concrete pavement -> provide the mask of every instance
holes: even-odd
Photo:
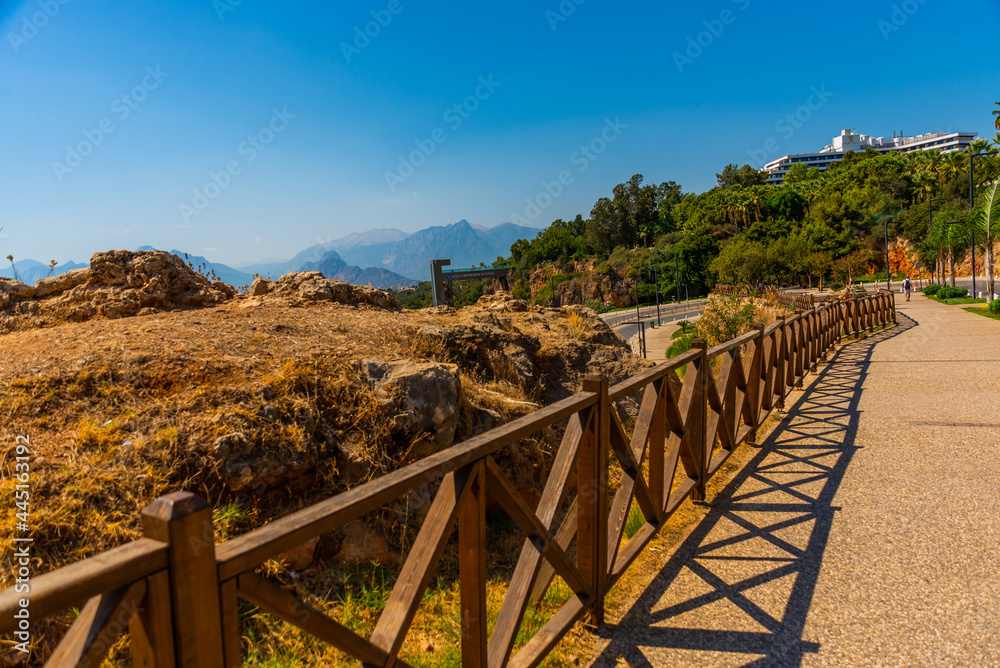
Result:
[[[898,326],[840,348],[803,391],[790,395],[787,416],[723,492],[711,500],[704,516],[672,554],[664,555],[644,595],[600,630],[604,649],[592,666],[614,666],[619,658],[634,666],[1000,666],[1000,359],[1000,323],[917,295],[908,304],[897,294]]]

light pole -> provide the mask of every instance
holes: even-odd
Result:
[[[972,212],[974,208],[974,158],[993,156],[1000,154],[1000,150],[988,153],[984,153],[974,154],[969,151],[970,175],[970,216],[972,216]],[[976,264],[975,255],[974,232],[973,230],[972,263],[971,262],[972,271],[972,296],[976,297]]]
[[[889,256],[888,240],[887,231],[887,219],[883,219],[885,240],[885,257],[886,261],[887,281],[887,290],[891,291],[890,277]]]
[[[675,304],[679,303],[679,251],[675,253]]]
[[[654,263],[653,267],[654,273],[654,278],[656,295],[657,317],[658,323],[658,327],[662,325],[660,314],[660,301],[658,283],[658,264]]]

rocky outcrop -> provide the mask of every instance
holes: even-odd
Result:
[[[220,282],[213,283],[190,268],[178,257],[162,251],[134,251],[114,250],[93,254],[89,269],[77,269],[63,275],[41,279],[35,288],[11,286],[0,290],[8,299],[0,298],[0,308],[7,311],[0,326],[0,330],[36,327],[66,321],[78,322],[95,318],[113,319],[159,311],[208,306],[224,302],[235,294],[233,288]]]
[[[605,302],[616,307],[625,307],[634,305],[633,282],[613,268],[607,267],[596,269],[592,261],[584,263],[575,263],[569,269],[574,277],[559,284],[547,302],[547,306],[559,306],[573,304],[583,304],[589,301]],[[533,299],[550,284],[551,277],[556,271],[554,266],[548,265],[534,270],[531,276],[531,294]]]
[[[279,297],[302,303],[327,302],[335,302],[348,305],[367,305],[384,309],[397,310],[400,304],[390,294],[368,286],[356,286],[344,282],[326,278],[320,271],[303,271],[285,275],[276,281],[260,278],[256,279],[250,289],[251,296],[266,296]]]
[[[35,294],[35,288],[14,279],[0,277],[0,309],[6,308],[15,303],[22,300],[31,299]]]
[[[90,268],[80,268],[55,276],[48,277],[40,279],[36,282],[35,293],[35,298],[43,298],[52,295],[61,293],[85,283],[89,278]]]
[[[419,455],[424,456],[448,447],[453,444],[459,416],[460,384],[457,365],[426,362],[401,361],[397,362],[384,362],[378,359],[365,359],[357,362],[362,378],[371,387],[382,411],[391,418],[393,427],[407,436],[413,442],[424,444]]]

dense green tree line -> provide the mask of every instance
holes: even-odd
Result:
[[[1000,158],[985,156],[975,160],[976,211],[969,211],[969,156],[998,150],[993,143],[979,138],[965,151],[948,152],[883,153],[870,149],[862,153],[850,152],[824,172],[796,163],[780,187],[767,184],[765,174],[748,165],[729,164],[717,176],[717,187],[702,193],[684,193],[678,183],[646,184],[641,173],[612,188],[611,196],[598,199],[586,220],[580,214],[572,221],[557,220],[531,240],[518,240],[510,250],[516,277],[524,280],[532,268],[547,262],[561,264],[592,257],[602,266],[615,267],[645,286],[656,273],[663,293],[673,294],[675,280],[693,294],[705,294],[715,282],[763,283],[776,282],[805,284],[856,277],[868,269],[885,272],[884,239],[904,238],[913,244],[927,267],[952,264],[968,250],[972,225],[980,225],[986,188],[1000,177]],[[945,225],[958,220],[968,220],[966,225]],[[986,226],[976,242],[985,238]],[[929,208],[933,204],[933,227]],[[995,114],[1000,132],[1000,114]]]

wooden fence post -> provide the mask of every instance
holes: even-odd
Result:
[[[750,404],[753,421],[753,430],[747,437],[747,443],[753,445],[757,444],[757,436],[760,425],[762,374],[764,339],[764,328],[760,328],[755,340],[754,353],[747,370],[747,396],[746,401]]]
[[[174,492],[158,499],[142,511],[143,524],[145,537],[169,544],[168,566],[170,593],[170,608],[173,624],[176,665],[185,668],[216,668],[223,665],[221,613],[212,512],[204,500],[188,492]]]
[[[596,625],[604,623],[604,600],[607,589],[608,573],[607,555],[608,533],[608,455],[610,447],[610,413],[611,407],[608,396],[608,380],[604,375],[591,374],[584,379],[582,391],[598,394],[593,438],[585,438],[578,457],[578,568],[594,590],[595,596],[591,604],[591,622]]]
[[[777,321],[779,325],[775,332],[774,347],[775,345],[775,361],[776,367],[775,371],[774,384],[771,392],[777,396],[777,400],[773,405],[779,409],[784,409],[784,402],[786,379],[786,354],[787,342],[785,318],[782,318]]]
[[[475,480],[464,500],[459,515],[459,543],[461,607],[461,644],[462,666],[480,668],[487,665],[487,614],[486,585],[488,577],[486,570],[486,522],[485,517],[486,501],[485,460],[472,464]]]
[[[696,464],[699,472],[699,483],[692,491],[691,498],[696,501],[704,501],[706,497],[707,470],[710,462],[710,456],[707,452],[711,446],[706,444],[707,418],[707,374],[712,373],[707,357],[707,342],[703,339],[697,338],[692,341],[691,349],[701,353],[692,363],[693,369],[697,375],[693,399],[693,412],[686,426],[689,431],[690,442],[695,445],[693,449],[697,458]]]

